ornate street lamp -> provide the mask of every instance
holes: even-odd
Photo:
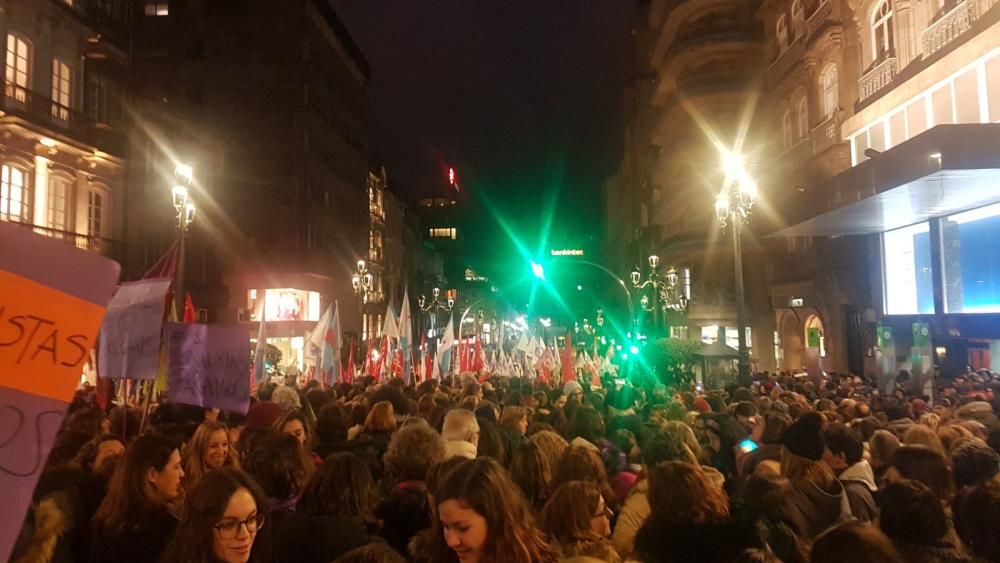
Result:
[[[175,210],[178,242],[178,249],[177,266],[175,276],[175,312],[179,322],[183,319],[186,297],[185,279],[186,247],[186,237],[189,226],[193,223],[196,212],[196,207],[189,195],[189,189],[193,184],[193,169],[187,165],[179,163],[175,165],[174,178],[174,185],[171,190],[173,206]]]
[[[642,281],[642,273],[637,266],[631,273],[631,280],[634,288],[641,289],[651,288],[652,299],[645,293],[640,299],[640,305],[644,311],[656,313],[661,310],[663,314],[669,311],[684,312],[687,308],[689,301],[686,289],[681,283],[677,268],[672,266],[661,276],[658,270],[660,260],[657,255],[650,255],[648,259],[649,273],[646,280]]]
[[[724,149],[721,155],[722,165],[725,176],[723,187],[715,201],[715,212],[722,228],[731,227],[734,261],[735,293],[737,309],[738,351],[738,368],[741,379],[748,378],[750,374],[749,352],[746,342],[746,309],[745,305],[741,242],[743,225],[748,222],[758,195],[758,189],[755,182],[746,171],[742,158],[737,154]]]

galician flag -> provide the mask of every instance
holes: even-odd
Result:
[[[399,323],[399,347],[402,353],[403,369],[403,379],[408,386],[411,382],[412,362],[412,346],[413,342],[412,331],[412,322],[408,297],[408,289],[404,289],[403,301],[400,314]]]
[[[432,377],[440,379],[442,375],[446,375],[450,373],[451,363],[451,350],[455,344],[453,322],[453,314],[445,328],[444,333],[437,348]]]
[[[391,370],[393,361],[394,349],[393,339],[399,339],[398,325],[395,313],[390,303],[387,307],[382,330],[383,343],[380,363],[379,378],[384,377],[387,379],[391,376]]]
[[[342,341],[339,313],[339,304],[335,303],[329,306],[321,317],[309,339],[309,343],[316,352],[316,369],[321,375],[322,382],[327,385],[332,385],[340,381],[342,370],[340,360]]]

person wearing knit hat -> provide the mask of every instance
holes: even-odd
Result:
[[[270,429],[273,425],[283,414],[283,410],[281,406],[276,403],[269,401],[261,401],[250,406],[246,416],[246,428],[249,430],[255,430]]]
[[[815,412],[811,412],[803,415],[788,428],[782,438],[782,445],[794,455],[814,461],[821,461],[826,446],[824,437],[822,432],[823,420],[822,416]]]
[[[799,533],[805,541],[811,541],[831,527],[853,517],[850,503],[843,485],[834,475],[832,470],[822,461],[826,447],[823,431],[824,418],[818,413],[810,412],[803,415],[788,428],[783,435],[780,467],[782,476],[788,479],[792,487],[790,502]]]
[[[582,386],[578,381],[574,380],[570,380],[564,385],[563,390],[563,395],[569,398],[574,394],[577,393],[580,395],[580,399],[582,400],[583,390]]]

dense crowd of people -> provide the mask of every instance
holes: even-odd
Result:
[[[559,386],[526,378],[493,376],[480,383],[473,374],[408,386],[398,379],[377,383],[369,379],[324,389],[316,382],[261,385],[245,416],[168,403],[155,406],[145,422],[137,406],[98,407],[93,389],[80,389],[71,405],[39,481],[11,562],[189,563],[198,562],[552,562],[556,561],[723,562],[1000,562],[1000,375],[971,371],[962,377],[938,381],[934,397],[881,393],[862,377],[834,375],[816,380],[762,373],[750,385],[703,391],[693,385],[641,387],[605,376],[597,389],[573,380]]]

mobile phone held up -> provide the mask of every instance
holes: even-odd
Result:
[[[755,450],[759,447],[753,440],[749,439],[745,439],[738,444],[740,451],[744,453],[749,453]]]

